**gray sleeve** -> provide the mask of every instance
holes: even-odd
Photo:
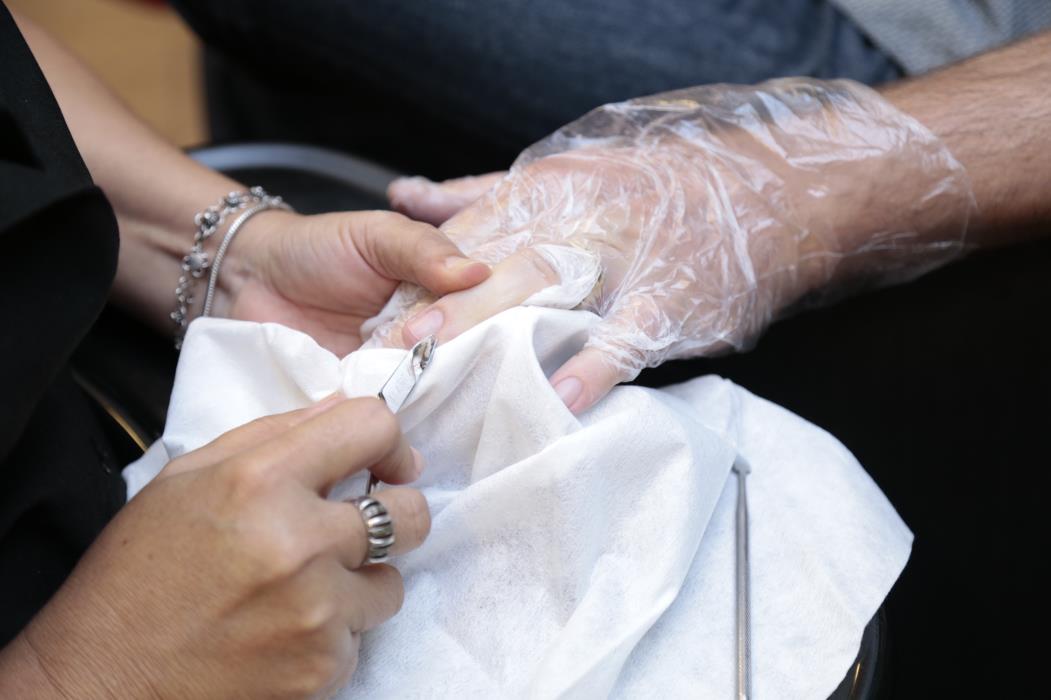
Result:
[[[830,0],[859,25],[872,41],[898,61],[911,74],[921,73],[988,50],[1051,26],[1051,0]]]

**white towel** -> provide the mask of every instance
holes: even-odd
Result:
[[[581,346],[595,317],[584,312],[516,307],[442,345],[399,417],[412,443],[425,455],[428,467],[419,483],[432,508],[433,530],[423,547],[394,561],[406,579],[406,605],[392,620],[364,637],[359,670],[340,698],[546,698],[653,697],[730,698],[734,692],[734,510],[736,482],[729,469],[738,453],[750,463],[753,690],[757,698],[825,698],[835,688],[856,656],[863,630],[907,561],[912,536],[886,499],[846,449],[828,433],[720,378],[709,376],[663,390],[621,386],[579,419],[566,410],[545,377]],[[364,349],[340,360],[301,333],[273,324],[203,319],[190,324],[162,443],[125,471],[133,495],[165,462],[261,415],[303,407],[339,389],[350,396],[375,394],[405,351]],[[361,494],[365,480],[358,476],[337,489],[334,497]]]

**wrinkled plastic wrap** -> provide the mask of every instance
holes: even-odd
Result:
[[[935,135],[870,89],[854,82],[781,79],[754,86],[710,85],[602,106],[526,150],[495,188],[447,222],[442,229],[469,255],[492,263],[530,247],[560,275],[600,273],[582,307],[603,317],[587,344],[601,350],[624,380],[662,361],[747,348],[771,321],[802,305],[824,301],[868,286],[906,281],[958,257],[967,247],[967,222],[975,203],[965,171]],[[394,305],[417,309],[425,297],[403,289]],[[581,252],[591,256],[597,265],[581,264]],[[526,303],[546,304],[542,292]]]

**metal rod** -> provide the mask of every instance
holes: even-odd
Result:
[[[749,569],[749,540],[747,498],[745,481],[751,467],[739,456],[732,467],[737,477],[737,496],[735,534],[736,548],[736,580],[735,591],[736,625],[737,681],[737,700],[747,700],[751,695],[750,603],[749,586],[750,582]]]

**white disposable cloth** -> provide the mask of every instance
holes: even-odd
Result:
[[[622,386],[578,419],[563,406],[544,376],[580,348],[598,317],[579,311],[524,307],[505,312],[442,346],[399,416],[409,439],[426,456],[427,468],[418,484],[432,507],[433,531],[421,549],[393,561],[406,578],[405,606],[391,621],[364,636],[358,671],[340,698],[473,697],[527,698],[660,697],[730,698],[734,692],[734,479],[729,470],[737,454],[747,459],[751,536],[753,691],[757,698],[824,698],[836,687],[857,654],[863,630],[909,558],[911,534],[877,487],[845,448],[828,433],[727,381],[710,375],[664,390]],[[304,407],[338,390],[352,396],[375,394],[405,350],[365,349],[340,360],[299,332],[277,325],[202,318],[189,326],[162,444],[126,470],[131,496],[166,462],[258,416]],[[364,476],[337,487],[334,497],[362,494]]]

